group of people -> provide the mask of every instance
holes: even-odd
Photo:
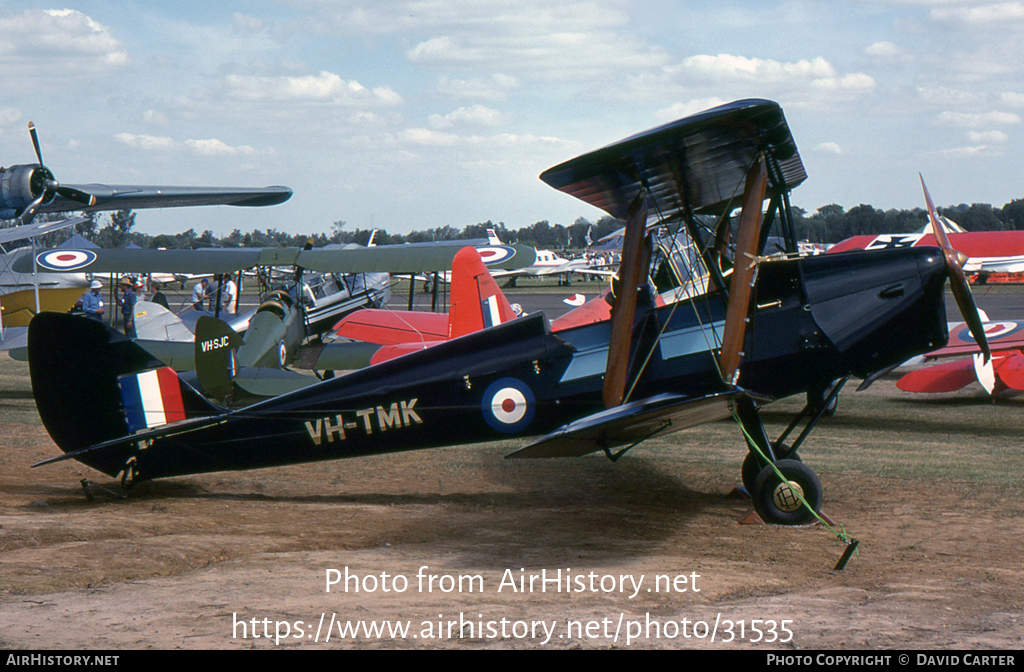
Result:
[[[131,276],[123,276],[119,283],[118,305],[122,318],[124,332],[130,339],[137,336],[135,320],[135,307],[140,298],[141,287]],[[88,291],[82,297],[76,305],[86,317],[101,321],[106,310],[102,295],[103,283],[99,280],[93,280]],[[217,275],[216,279],[220,286],[221,312],[235,314],[238,294],[237,285],[231,277]],[[192,295],[193,307],[197,310],[203,310],[204,302],[208,300],[210,312],[214,310],[217,291],[207,278],[203,278],[194,287]],[[151,301],[169,309],[168,302],[158,282],[151,282],[150,287],[153,292]]]
[[[193,309],[203,310],[205,300],[209,311],[213,313],[217,296],[217,287],[220,286],[220,297],[221,313],[235,314],[238,295],[238,287],[230,275],[217,275],[214,279],[218,284],[213,286],[207,278],[202,279],[193,287],[192,298]]]

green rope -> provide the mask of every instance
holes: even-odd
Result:
[[[790,487],[790,490],[799,500],[808,511],[839,540],[848,546],[852,541],[847,533],[844,526],[840,525],[841,531],[836,529],[833,525],[829,524],[821,515],[810,506],[802,494],[798,489]],[[739,426],[749,446],[753,448],[763,460],[769,464],[781,481],[788,484],[788,481],[774,463],[770,461],[744,427],[742,422],[734,410],[732,416]]]

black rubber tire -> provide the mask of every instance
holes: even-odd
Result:
[[[776,491],[782,484],[778,476],[771,467],[765,467],[757,477],[752,494],[755,510],[766,523],[789,525],[801,525],[815,520],[815,516],[797,500],[790,506],[783,505],[776,497]],[[787,480],[797,484],[803,492],[803,497],[815,512],[819,512],[823,499],[823,491],[820,481],[815,472],[798,460],[778,460],[774,466],[782,473]],[[779,496],[784,497],[786,491],[780,491]]]
[[[747,456],[744,459],[741,468],[741,477],[742,483],[749,495],[753,496],[755,482],[762,469],[758,460],[753,453],[748,452]],[[783,444],[775,443],[772,448],[777,460],[788,459],[801,461],[800,456],[796,452],[791,450],[787,444]]]

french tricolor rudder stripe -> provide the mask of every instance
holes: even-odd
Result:
[[[119,381],[124,409],[129,431],[133,432],[186,419],[180,383],[176,374],[170,367],[163,368],[121,377]]]

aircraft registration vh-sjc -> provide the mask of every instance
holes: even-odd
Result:
[[[554,331],[543,313],[517,318],[232,411],[207,400],[141,348],[99,322],[63,314],[41,313],[29,326],[29,357],[33,390],[42,421],[64,454],[39,464],[73,458],[129,485],[138,481],[196,473],[247,469],[528,436],[542,436],[508,456],[519,458],[577,456],[602,450],[612,461],[646,439],[732,416],[738,420],[748,451],[742,470],[758,513],[768,522],[796,524],[812,518],[810,509],[819,509],[823,491],[818,477],[795,453],[850,375],[865,379],[947,342],[944,283],[951,276],[963,312],[985,338],[956,253],[950,248],[912,248],[807,257],[798,256],[788,194],[807,177],[780,105],[766,100],[740,100],[641,133],[544,171],[541,180],[628,222],[611,319]],[[654,301],[661,289],[648,281],[653,229],[667,226],[690,237],[700,255],[678,255],[682,286],[677,302]],[[768,439],[758,408],[773,399],[806,392],[810,401],[779,440]],[[760,258],[770,230],[777,225],[793,254]],[[801,435],[787,447],[785,438],[806,419]]]

